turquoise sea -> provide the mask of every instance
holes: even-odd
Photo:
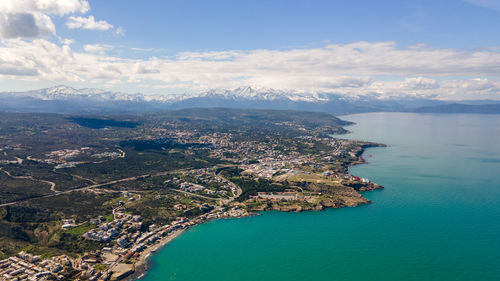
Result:
[[[500,280],[500,115],[453,115],[396,113],[371,113],[345,116],[341,118],[358,123],[347,128],[353,133],[341,137],[385,143],[389,147],[368,149],[364,155],[368,164],[351,167],[352,174],[368,178],[384,186],[384,190],[364,193],[374,203],[364,206],[315,212],[293,213],[267,212],[255,217],[214,221],[192,228],[164,248],[151,259],[151,267],[144,280],[220,281],[293,280],[434,280],[438,281],[459,280]]]

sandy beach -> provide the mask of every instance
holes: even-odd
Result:
[[[186,231],[186,229],[181,229],[171,233],[167,236],[161,239],[160,239],[158,243],[144,250],[139,257],[137,261],[134,265],[135,272],[124,280],[129,281],[136,280],[147,271],[148,267],[148,260],[152,253],[159,250],[165,246]]]

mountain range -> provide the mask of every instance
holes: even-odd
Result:
[[[269,89],[256,89],[249,87],[242,87],[234,89],[215,89],[192,94],[174,95],[149,95],[138,93],[133,94],[86,88],[82,89],[76,89],[65,86],[57,86],[55,87],[23,92],[0,92],[0,110],[5,111],[28,112],[41,112],[79,114],[109,113],[107,114],[162,111],[196,107],[217,107],[297,110],[323,112],[338,115],[354,113],[386,111],[421,112],[453,112],[478,113],[485,109],[487,113],[500,113],[500,101],[460,101],[459,103],[408,95],[404,96],[384,97],[377,94],[350,96],[333,93],[307,93]]]

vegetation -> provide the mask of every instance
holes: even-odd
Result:
[[[229,180],[234,183],[242,189],[242,194],[236,199],[241,202],[246,200],[252,195],[257,195],[258,192],[281,192],[290,187],[287,182],[280,183],[269,180],[263,179],[256,179],[241,177],[241,169],[231,167],[227,168],[223,168],[219,170],[223,176]]]
[[[87,222],[80,225],[69,229],[64,231],[63,233],[75,236],[80,236],[82,235],[89,230],[95,227],[91,224]]]
[[[4,203],[9,202],[14,200],[25,199],[34,197],[49,193],[51,192],[49,184],[41,182],[28,178],[14,178],[10,177],[2,171],[0,171],[0,180],[1,184],[0,195],[0,203]]]
[[[82,126],[93,129],[99,129],[107,127],[115,127],[130,128],[134,128],[138,126],[139,124],[135,122],[123,121],[120,120],[106,119],[90,118],[82,117],[69,117],[68,119]]]

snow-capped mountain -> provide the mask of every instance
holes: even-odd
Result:
[[[328,101],[328,97],[324,94],[312,93],[303,93],[299,92],[278,90],[269,88],[265,88],[255,89],[249,86],[228,90],[230,89],[214,89],[194,94],[187,98],[202,98],[200,97],[219,98],[233,100],[241,99],[270,101],[281,100],[299,101],[308,102],[323,102]]]
[[[255,89],[249,86],[232,89],[213,89],[206,91],[181,95],[147,95],[139,93],[132,94],[128,93],[106,91],[101,89],[89,88],[75,89],[71,87],[62,85],[53,87],[23,92],[8,92],[0,93],[0,95],[12,95],[36,98],[42,100],[60,100],[81,99],[85,98],[92,99],[108,100],[131,101],[147,101],[170,102],[195,98],[214,98],[232,100],[246,99],[249,100],[265,100],[269,101],[278,100],[284,100],[310,102],[324,102],[329,100],[328,94],[314,93],[306,93],[278,90],[269,88]]]
[[[70,87],[61,85],[49,88],[24,92],[17,92],[1,93],[7,95],[5,94],[34,98],[47,101],[50,100],[61,100],[82,99],[86,99],[115,100],[120,100],[137,101],[143,99],[143,95],[139,94],[131,94],[116,92],[111,92],[100,89],[92,88],[75,89]]]
[[[194,107],[262,108],[267,109],[286,109],[316,111],[338,114],[375,111],[398,111],[417,107],[438,105],[444,103],[437,100],[432,100],[411,96],[406,96],[390,98],[381,98],[377,95],[371,95],[347,96],[334,93],[322,93],[318,92],[310,93],[263,88],[241,87],[234,89],[214,89],[197,93],[178,95],[149,95],[138,93],[133,94],[88,88],[76,89],[65,86],[57,86],[51,88],[22,92],[6,92],[0,93],[0,110],[70,113],[86,113],[107,112],[112,113],[125,112],[158,111]]]

